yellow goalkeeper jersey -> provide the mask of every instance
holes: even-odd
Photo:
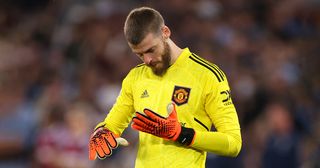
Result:
[[[167,167],[182,168],[188,167],[197,168],[205,168],[206,152],[212,152],[219,155],[229,156],[233,157],[238,155],[242,143],[239,124],[236,110],[232,102],[229,87],[226,76],[219,67],[190,52],[188,48],[185,48],[176,61],[170,66],[165,74],[161,77],[154,74],[150,68],[143,64],[139,65],[131,70],[123,81],[121,91],[113,107],[103,122],[106,128],[119,135],[127,128],[136,111],[142,112],[145,107],[165,117],[167,116],[167,105],[172,101],[178,104],[176,108],[179,122],[185,127],[193,128],[196,132],[194,142],[190,147],[183,146],[175,142],[166,140],[147,133],[139,132],[139,146],[136,160],[135,167],[140,168],[169,168]],[[210,130],[214,127],[214,131]]]

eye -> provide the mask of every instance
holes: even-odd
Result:
[[[154,48],[152,48],[148,50],[148,53],[153,53],[154,52]]]
[[[143,58],[143,54],[139,53],[136,53],[136,54],[139,58]]]

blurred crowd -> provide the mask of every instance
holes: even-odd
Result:
[[[123,35],[123,25],[127,14],[133,7],[146,6],[153,7],[161,12],[172,32],[172,39],[182,48],[189,47],[191,51],[219,65],[226,72],[232,91],[233,102],[236,106],[242,130],[243,146],[240,155],[236,158],[227,158],[209,154],[206,167],[226,168],[320,168],[320,9],[320,0],[223,0],[121,0],[0,0],[0,168],[27,168],[31,167],[56,168],[88,168],[93,167],[124,168],[133,167],[138,143],[138,133],[129,127],[122,136],[130,141],[130,146],[117,149],[111,157],[101,161],[89,161],[87,145],[89,137],[95,125],[104,118],[112,106],[121,88],[121,82],[130,69],[141,62],[130,50]]]

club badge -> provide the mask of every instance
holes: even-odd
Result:
[[[172,101],[174,102],[179,106],[184,104],[187,103],[190,96],[190,91],[191,89],[189,88],[177,86],[175,86],[174,89],[172,97]]]

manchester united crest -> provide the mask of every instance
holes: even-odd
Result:
[[[190,91],[191,89],[189,88],[177,86],[175,86],[174,89],[172,97],[172,101],[175,102],[178,106],[187,103],[190,96]]]

